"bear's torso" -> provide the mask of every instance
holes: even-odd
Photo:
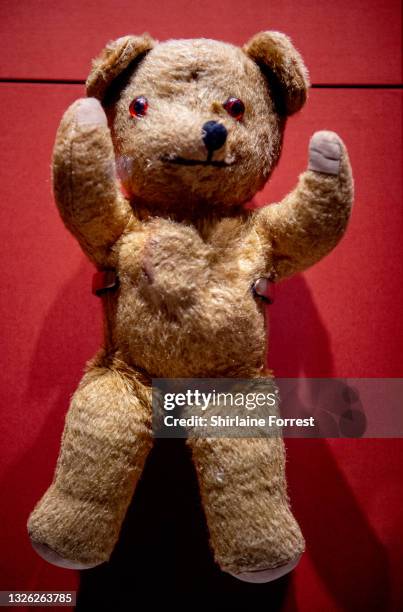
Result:
[[[270,256],[266,245],[261,244],[251,225],[237,218],[225,219],[203,232],[193,226],[158,218],[144,223],[138,228],[125,234],[115,246],[115,259],[120,285],[118,291],[108,299],[107,314],[109,336],[115,349],[129,365],[136,366],[155,377],[253,376],[265,365],[266,335],[263,304],[254,296],[251,288],[256,279],[270,272]]]

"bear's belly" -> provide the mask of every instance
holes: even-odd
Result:
[[[263,308],[256,301],[251,290],[252,283],[259,275],[255,252],[252,263],[233,251],[229,258],[203,242],[193,230],[170,225],[160,234],[154,232],[139,248],[123,250],[119,274],[121,283],[114,321],[115,342],[128,362],[145,370],[154,377],[251,376],[265,364],[266,335]]]
[[[263,314],[254,302],[247,286],[239,292],[221,286],[206,289],[203,298],[178,308],[173,312],[163,304],[150,304],[135,295],[130,299],[125,298],[122,309],[118,308],[116,331],[119,337],[119,345],[126,358],[131,364],[142,368],[152,375],[160,377],[235,376],[248,376],[264,365],[266,342],[266,335]]]

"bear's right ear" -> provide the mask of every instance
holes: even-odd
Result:
[[[147,33],[140,36],[129,35],[110,42],[104,49],[98,57],[93,60],[92,64],[92,68],[86,82],[87,96],[94,97],[102,101],[109,86],[134,60],[138,59],[155,46],[155,42]]]

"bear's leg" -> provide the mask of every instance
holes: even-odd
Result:
[[[292,570],[297,564],[304,549],[304,541],[299,527],[289,508],[286,489],[284,444],[281,438],[195,438],[189,439],[196,468],[212,546],[216,560],[223,570],[242,580],[250,582],[269,582]]]
[[[143,385],[127,372],[93,365],[85,375],[73,397],[68,414],[59,457],[53,482],[30,516],[28,523],[28,529],[34,549],[48,561],[60,566],[75,569],[89,568],[108,560],[117,540],[123,519],[152,444],[151,423],[151,409],[149,388]]]

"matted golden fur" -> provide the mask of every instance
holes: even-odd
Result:
[[[64,115],[56,139],[53,164],[54,195],[63,220],[98,269],[116,269],[120,288],[104,295],[105,335],[103,348],[89,365],[69,410],[54,482],[30,516],[28,528],[35,548],[48,560],[66,567],[91,567],[108,559],[117,540],[122,521],[152,443],[150,377],[256,377],[265,376],[266,332],[263,310],[250,289],[258,277],[270,277],[274,282],[314,264],[336,245],[346,228],[352,203],[353,186],[347,152],[340,138],[332,132],[317,132],[310,142],[308,170],[301,175],[295,189],[280,203],[250,212],[242,207],[267,181],[279,158],[286,117],[301,108],[307,97],[308,77],[303,61],[287,36],[276,32],[263,32],[253,37],[243,48],[206,39],[154,42],[149,35],[124,37],[110,44],[94,62],[87,84],[89,98],[75,102]],[[271,570],[293,567],[304,548],[303,536],[289,508],[284,469],[284,448],[281,439],[189,439],[214,553],[221,568],[246,580],[272,579]],[[207,122],[214,122],[226,140],[212,150],[205,139]],[[240,121],[228,114],[223,104],[231,97],[243,100],[245,111]],[[138,118],[128,111],[132,101],[141,95],[148,100],[147,114]]]

